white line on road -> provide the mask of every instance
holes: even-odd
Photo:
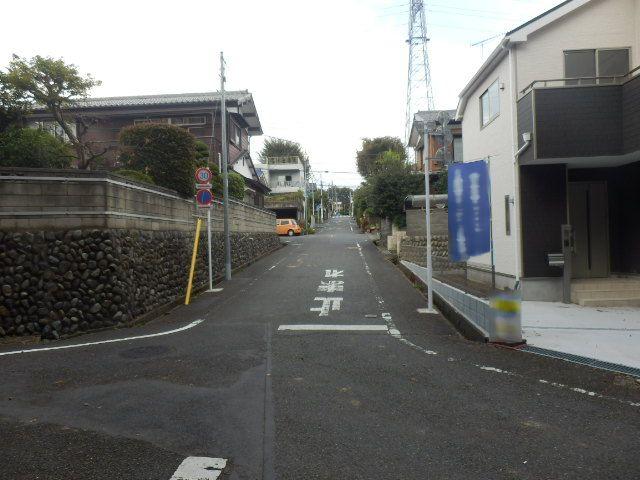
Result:
[[[297,325],[281,325],[278,327],[278,331],[385,331],[385,333],[388,329],[386,325],[346,325],[340,324],[336,325],[318,324],[301,324]]]
[[[289,257],[285,257],[283,258],[277,262],[272,266],[267,270],[271,270],[275,268],[282,262]]]
[[[227,460],[222,458],[196,457],[187,457],[180,465],[173,475],[169,480],[215,480],[219,477],[226,465]]]
[[[114,339],[78,344],[58,346],[54,347],[38,348],[24,350],[20,350],[4,352],[0,352],[0,356],[21,354],[48,351],[68,349],[77,348],[102,344],[114,343],[149,338],[163,336],[181,332],[192,328],[203,322],[205,320],[201,319],[194,321],[187,325],[179,328],[159,333],[136,336]]]

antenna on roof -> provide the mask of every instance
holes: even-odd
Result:
[[[499,33],[490,37],[471,44],[472,47],[480,45],[481,47],[481,56],[483,60],[484,58],[484,44],[490,41],[503,35],[503,33]]]

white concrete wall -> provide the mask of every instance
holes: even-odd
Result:
[[[564,78],[564,50],[631,47],[630,68],[640,65],[640,0],[593,0],[573,12],[530,35],[525,43],[518,44],[517,55],[517,88],[519,92],[535,80]]]
[[[504,195],[514,195],[513,171],[513,146],[511,125],[512,121],[512,102],[510,102],[510,88],[509,61],[507,55],[470,96],[462,121],[464,162],[469,162],[482,159],[489,159],[491,182],[491,192],[493,208],[493,230],[496,272],[515,275],[515,255],[514,234],[506,237],[505,228]],[[504,89],[500,91],[500,115],[485,127],[481,127],[480,96],[496,80],[504,85]],[[490,254],[470,258],[469,266],[479,265],[488,268],[490,264]],[[513,226],[515,217],[511,208],[511,225]]]

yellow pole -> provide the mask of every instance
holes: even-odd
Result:
[[[185,300],[185,305],[189,305],[192,289],[193,282],[193,278],[195,270],[199,240],[201,225],[201,220],[199,217],[197,220],[193,251],[191,263],[188,283],[186,295]]]

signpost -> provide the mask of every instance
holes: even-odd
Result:
[[[196,170],[195,174],[197,194],[196,195],[196,200],[198,207],[207,207],[207,228],[208,250],[209,289],[210,292],[213,288],[212,262],[211,227],[211,207],[213,199],[213,195],[211,191],[211,182],[213,175],[210,169],[205,167],[201,167]]]

